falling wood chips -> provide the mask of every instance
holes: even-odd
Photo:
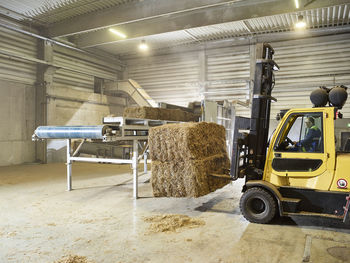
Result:
[[[55,263],[94,263],[93,261],[89,261],[85,256],[69,255],[67,256],[66,256],[59,260],[54,262]]]
[[[182,228],[194,228],[199,227],[205,225],[205,223],[203,220],[192,218],[186,215],[174,214],[168,214],[166,215],[159,215],[147,217],[144,220],[147,222],[151,223],[148,229],[148,234],[163,232],[177,232]]]
[[[205,195],[218,189],[229,183],[229,180],[210,176],[210,174],[223,174],[229,169],[230,163],[226,152],[225,135],[225,130],[223,126],[212,123],[201,122],[199,123],[188,123],[170,124],[157,127],[151,129],[149,135],[149,144],[150,154],[152,161],[152,175],[151,180],[154,196],[159,197],[197,197]]]

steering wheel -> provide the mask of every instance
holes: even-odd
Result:
[[[293,141],[289,138],[287,137],[286,136],[285,141],[289,144],[294,145]]]

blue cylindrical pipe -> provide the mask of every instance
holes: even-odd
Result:
[[[97,126],[38,126],[34,133],[38,139],[102,139],[105,134],[108,127],[107,125],[101,125]]]

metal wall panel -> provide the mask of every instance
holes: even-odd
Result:
[[[324,86],[331,87],[342,84],[350,87],[350,35],[345,35],[341,36],[333,36],[309,39],[302,42],[298,41],[289,41],[272,43],[275,50],[275,60],[280,67],[280,71],[276,73],[276,85],[272,95],[277,98],[278,102],[272,104],[272,119],[281,109],[298,107],[303,108],[312,106],[309,96],[312,91],[320,86]],[[342,112],[349,117],[350,115],[350,101],[348,101]]]
[[[204,53],[204,58],[202,62],[200,58],[203,54],[203,51],[193,52],[179,56],[171,55],[167,55],[149,58],[128,60],[128,78],[134,79],[149,93],[152,98],[158,102],[165,102],[187,106],[188,102],[204,99],[215,100],[233,99],[246,100],[247,96],[249,97],[249,85],[250,71],[249,46],[236,48],[232,47],[219,50],[211,50]]]
[[[34,84],[36,80],[36,63],[25,61],[27,60],[21,60],[10,54],[13,54],[25,57],[33,58],[37,58],[37,39],[33,37],[26,35],[7,29],[3,27],[0,27],[0,79],[18,82],[26,84]]]
[[[57,70],[54,75],[54,83],[56,84],[75,87],[90,89],[93,89],[94,83],[94,76],[109,80],[117,80],[117,75],[120,69],[119,65],[110,63],[111,62],[105,62],[99,59],[93,59],[93,57],[89,58],[90,57],[85,58],[78,52],[80,51],[69,50],[65,48],[54,47],[54,64],[63,67]]]
[[[202,51],[193,52],[186,56],[167,55],[156,57],[136,59],[128,61],[129,78],[133,78],[158,102],[162,101],[182,105],[186,105],[189,101],[201,99],[223,100],[223,99],[244,101],[250,97],[250,78],[255,73],[250,71],[254,68],[254,51],[247,45],[205,51],[205,79],[200,77],[203,70],[199,58]],[[350,87],[350,34],[327,36],[302,39],[290,41],[270,42],[275,50],[275,60],[280,67],[280,71],[275,74],[276,85],[273,91],[273,96],[277,98],[278,102],[272,104],[271,119],[275,118],[276,114],[282,109],[300,107],[300,108],[313,107],[308,97],[312,91],[320,86],[331,87],[342,84]],[[237,114],[243,116],[250,116],[250,108],[237,105],[236,110]],[[343,109],[344,116],[350,116],[350,100]]]
[[[205,99],[213,100],[246,101],[250,96],[249,89],[250,91],[250,53],[249,46],[238,46],[240,47],[221,48],[223,49],[207,51],[207,82],[205,94]],[[249,111],[249,109],[238,106],[236,108],[237,113],[241,115],[247,115],[244,113]]]
[[[165,102],[173,104],[187,106],[188,102],[199,100],[199,89],[198,85],[199,73],[199,66],[198,53],[183,54],[178,56],[160,56],[156,57],[132,60],[128,61],[128,77],[137,81],[156,102]]]

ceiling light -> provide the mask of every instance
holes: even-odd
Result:
[[[299,8],[299,4],[298,0],[295,0],[295,5],[297,9]]]
[[[304,29],[306,26],[306,21],[305,23],[304,19],[302,15],[299,15],[298,18],[298,20],[295,24],[295,28],[298,29]]]
[[[145,40],[142,40],[139,46],[138,47],[140,50],[144,51],[148,50],[149,46],[146,44]]]
[[[127,37],[124,33],[120,32],[119,31],[112,28],[110,28],[109,31],[115,34],[120,37],[125,39]]]

